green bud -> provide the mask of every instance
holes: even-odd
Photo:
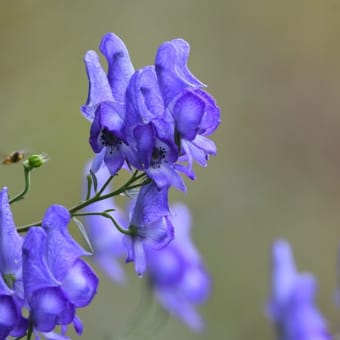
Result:
[[[24,166],[29,169],[37,168],[41,166],[48,161],[49,158],[48,158],[47,154],[35,154],[33,155],[29,156],[27,160],[23,162]]]

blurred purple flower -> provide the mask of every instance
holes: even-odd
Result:
[[[66,331],[65,326],[72,322],[78,334],[82,333],[82,324],[75,314],[76,308],[85,307],[90,303],[96,292],[98,284],[98,279],[92,270],[80,257],[89,254],[73,240],[67,230],[67,226],[70,221],[70,214],[64,207],[57,205],[52,205],[46,212],[42,222],[42,227],[32,227],[26,235],[23,247],[23,278],[24,290],[30,312],[30,319],[33,323],[35,333],[41,332],[49,338],[53,338],[53,329],[58,325],[64,326],[62,336]]]
[[[147,245],[153,248],[158,249],[166,246],[173,238],[173,227],[169,218],[168,195],[168,189],[166,188],[159,190],[154,182],[151,182],[140,189],[137,199],[132,209],[129,230],[133,235],[124,235],[124,242],[128,255],[126,261],[129,262],[133,261],[135,265],[135,270],[138,276],[142,277],[146,268],[145,253],[144,247]]]
[[[200,256],[193,244],[190,237],[191,219],[191,215],[187,207],[182,204],[177,204],[172,207],[174,213],[171,220],[175,227],[176,237],[167,247],[157,250],[145,246],[146,252],[147,273],[149,277],[151,285],[159,302],[164,308],[177,317],[193,330],[198,331],[202,331],[204,327],[203,321],[196,309],[196,305],[204,303],[210,294],[211,288],[211,281]]]
[[[124,283],[126,279],[124,271],[118,260],[124,256],[125,252],[122,240],[123,236],[116,228],[109,219],[102,216],[93,215],[91,216],[85,216],[84,219],[85,226],[94,252],[92,256],[94,260],[104,271],[111,279],[119,283]],[[115,211],[111,213],[120,225],[126,226],[127,222],[123,214],[115,204],[113,198],[109,198],[92,204],[83,210],[87,212],[100,212],[111,209],[115,209]],[[96,174],[98,184],[98,188],[101,188],[110,175],[110,174],[106,167],[101,167]],[[85,174],[88,174],[90,166],[89,164],[85,170]],[[109,188],[105,188],[103,194],[109,193]],[[84,178],[84,190],[86,186],[86,182]],[[92,189],[92,195],[94,194],[93,187]]]
[[[272,291],[270,300],[268,306],[268,313],[270,318],[274,323],[278,333],[279,340],[327,340],[332,338],[327,329],[327,324],[317,308],[314,302],[316,287],[316,281],[310,274],[297,272],[290,246],[285,240],[279,240],[274,243],[272,251]]]

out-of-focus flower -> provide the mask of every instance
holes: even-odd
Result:
[[[104,271],[111,279],[119,283],[125,282],[125,273],[119,261],[125,253],[125,251],[122,240],[123,235],[119,232],[113,224],[112,221],[102,216],[94,215],[90,216],[85,216],[84,219],[85,226],[93,249],[93,259]],[[108,199],[96,202],[85,208],[84,211],[89,212],[101,212],[112,209],[116,210],[110,213],[120,225],[126,226],[127,222],[123,214],[115,204],[113,198],[108,198]],[[101,167],[96,174],[98,184],[98,188],[101,188],[110,175],[110,174],[106,167]],[[88,165],[85,170],[85,174],[88,174],[90,166]],[[103,194],[109,193],[109,188],[105,188]],[[86,186],[86,182],[84,179],[84,189]],[[92,189],[92,195],[94,194],[93,187]]]
[[[133,261],[135,265],[135,270],[138,276],[142,276],[146,268],[145,252],[144,247],[147,245],[152,248],[159,249],[166,246],[173,238],[173,227],[169,217],[168,196],[168,192],[167,188],[159,190],[154,182],[151,182],[141,188],[136,201],[132,209],[129,227],[130,235],[124,235],[124,242],[128,255],[126,261],[129,262]]]
[[[316,282],[313,276],[309,274],[297,272],[290,246],[285,240],[279,240],[274,243],[272,251],[272,291],[270,300],[268,306],[268,313],[270,318],[274,323],[280,340],[328,340],[332,338],[327,329],[327,323],[315,305],[314,298],[315,300]]]
[[[41,227],[31,227],[26,236],[23,245],[23,282],[25,295],[30,313],[29,319],[33,324],[35,333],[42,332],[49,338],[53,337],[52,331],[58,325],[66,326],[72,322],[78,334],[82,333],[82,324],[75,314],[76,308],[85,307],[90,303],[96,292],[98,284],[98,279],[92,270],[80,257],[88,254],[73,239],[66,229],[70,221],[70,214],[63,206],[53,205],[46,211]],[[67,329],[63,327],[62,337]]]
[[[28,326],[28,321],[22,317],[21,310],[24,304],[24,297],[22,281],[22,237],[17,233],[9,203],[8,198],[7,188],[3,188],[0,192],[0,339],[4,339],[9,335],[19,337],[24,335]]]
[[[204,327],[203,321],[196,309],[196,306],[205,302],[210,294],[211,288],[211,280],[203,264],[201,257],[193,244],[190,237],[191,217],[189,210],[184,204],[177,204],[172,207],[174,213],[171,219],[175,229],[175,239],[168,245],[160,250],[156,250],[146,246],[146,256],[147,272],[151,286],[157,298],[162,306],[172,314],[177,317],[193,330],[198,331],[202,331]]]

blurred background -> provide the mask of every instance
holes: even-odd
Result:
[[[213,138],[218,148],[218,156],[211,158],[207,169],[196,168],[198,180],[194,183],[188,182],[188,194],[171,191],[172,201],[183,200],[192,210],[194,218],[193,237],[214,280],[214,290],[209,302],[200,309],[208,325],[204,335],[194,334],[178,321],[171,318],[155,325],[161,314],[154,304],[146,310],[139,325],[129,325],[145,290],[145,282],[134,276],[132,265],[126,265],[130,283],[121,288],[103,276],[98,294],[90,306],[79,313],[84,323],[83,339],[122,339],[128,327],[137,329],[128,339],[228,339],[236,340],[257,339],[274,339],[274,334],[265,316],[265,304],[269,293],[270,247],[273,240],[283,237],[291,241],[299,268],[314,273],[319,281],[318,302],[334,333],[338,332],[340,325],[340,312],[334,305],[333,298],[337,283],[336,259],[340,236],[340,0],[234,1],[177,0],[167,1],[143,0],[44,0],[16,1],[0,0],[0,153],[24,148],[30,152],[47,152],[52,160],[32,174],[32,188],[27,199],[14,205],[15,222],[20,225],[39,220],[47,207],[54,202],[70,206],[80,200],[81,178],[84,164],[92,155],[88,142],[89,122],[79,113],[79,108],[86,100],[88,84],[82,58],[87,49],[96,49],[103,34],[112,30],[127,44],[135,69],[152,63],[158,46],[164,41],[179,37],[186,39],[192,45],[189,66],[192,72],[206,84],[221,108],[222,124]],[[0,166],[0,186],[7,185],[12,195],[23,188],[22,166]]]

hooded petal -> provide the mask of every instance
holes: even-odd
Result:
[[[115,101],[120,103],[124,103],[125,90],[126,90],[129,80],[132,75],[134,71],[133,65],[132,65],[128,51],[124,43],[118,36],[113,33],[106,33],[103,37],[99,47],[100,50],[106,58],[108,63],[108,72],[107,77],[110,84],[111,90]]]
[[[89,84],[88,96],[87,101],[85,105],[81,107],[81,111],[86,118],[91,121],[93,120],[96,108],[98,104],[104,101],[113,101],[113,97],[111,91],[110,85],[107,78],[106,74],[101,65],[97,53],[94,51],[88,51],[85,55],[84,60],[86,68]]]
[[[206,86],[191,74],[187,66],[187,62],[189,55],[190,48],[188,43],[182,39],[174,39],[174,40],[162,43],[157,52],[155,61],[156,71],[160,86],[160,89],[164,98],[165,106],[168,106],[175,97],[185,89],[190,88],[200,88]]]
[[[49,267],[57,280],[62,281],[76,260],[81,256],[89,255],[70,235],[67,229],[67,226],[70,220],[70,215],[67,209],[60,205],[53,205],[48,208],[42,221],[42,225],[48,236],[47,243],[48,241],[48,248],[47,259]]]
[[[11,274],[18,280],[21,276],[21,266],[22,260],[21,256],[22,241],[23,243],[21,236],[17,233],[9,203],[8,198],[7,188],[5,186],[0,192],[0,272],[2,275]]]

